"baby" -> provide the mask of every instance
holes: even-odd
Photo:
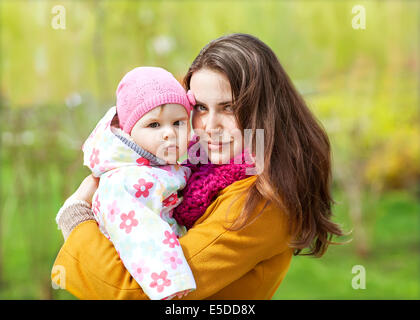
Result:
[[[94,176],[100,177],[99,187],[93,197],[92,208],[101,231],[114,245],[125,267],[151,299],[170,299],[176,295],[181,296],[196,288],[194,278],[183,254],[178,238],[186,233],[186,228],[178,224],[172,216],[173,209],[183,201],[179,191],[183,189],[191,173],[189,168],[180,166],[176,160],[186,152],[190,130],[189,117],[192,106],[195,102],[191,93],[186,94],[179,82],[166,70],[154,67],[139,67],[127,73],[118,85],[116,107],[112,107],[100,121],[82,147],[84,154],[84,164],[90,168]]]

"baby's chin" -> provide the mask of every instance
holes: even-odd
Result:
[[[180,158],[172,157],[166,157],[162,159],[165,160],[168,165],[175,165],[179,163],[178,160]]]
[[[178,160],[187,152],[186,150],[183,152],[179,152],[177,149],[177,152],[164,152],[160,157],[161,159],[166,161],[169,164],[178,164]]]

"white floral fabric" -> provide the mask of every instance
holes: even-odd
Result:
[[[153,158],[139,154],[137,147],[133,148],[133,140],[118,129],[110,125],[116,113],[116,108],[112,107],[101,120],[83,145],[84,157],[84,164],[90,168],[94,176],[100,177],[99,187],[93,197],[92,208],[97,222],[101,231],[114,245],[124,265],[146,294],[152,299],[170,299],[175,295],[186,294],[196,288],[195,280],[183,254],[178,238],[186,234],[186,228],[178,224],[172,216],[173,209],[182,202],[182,197],[178,195],[178,191],[183,189],[191,173],[189,168],[178,165],[154,165]],[[124,139],[120,139],[117,135],[123,135]]]

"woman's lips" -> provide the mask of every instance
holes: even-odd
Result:
[[[210,150],[218,150],[222,149],[223,145],[226,145],[230,143],[231,142],[217,143],[213,143],[209,141],[208,144],[209,151]]]

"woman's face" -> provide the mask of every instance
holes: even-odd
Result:
[[[196,103],[192,112],[192,125],[195,134],[200,137],[201,146],[204,150],[208,150],[209,160],[215,164],[229,163],[229,160],[242,152],[242,134],[237,125],[232,108],[232,96],[230,84],[226,76],[219,72],[208,69],[200,69],[192,74],[190,81],[190,88],[195,97]]]

